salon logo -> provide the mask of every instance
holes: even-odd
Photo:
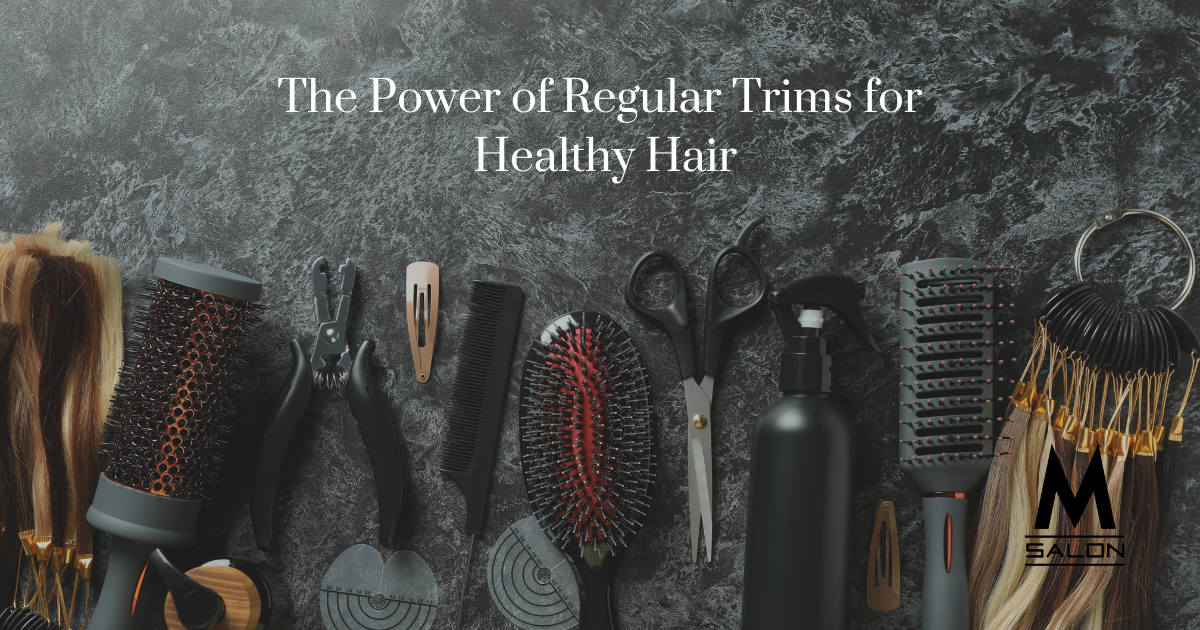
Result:
[[[1056,501],[1061,502],[1065,514],[1073,526],[1077,526],[1090,503],[1094,499],[1100,528],[1106,530],[1116,530],[1116,524],[1108,492],[1108,485],[1099,448],[1093,454],[1088,467],[1077,489],[1073,489],[1056,453],[1052,446],[1047,464],[1035,524],[1036,529],[1044,530],[1050,527],[1052,514]],[[1123,566],[1125,554],[1124,535],[1052,535],[1026,535],[1027,566],[1042,565],[1100,565]]]

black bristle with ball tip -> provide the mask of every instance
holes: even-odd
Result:
[[[520,419],[520,443],[528,500],[542,527],[558,546],[577,555],[587,549],[626,549],[645,521],[654,475],[648,381],[638,353],[627,333],[609,316],[592,312],[574,312],[553,322],[527,354],[522,384]]]
[[[144,310],[134,317],[125,359],[98,457],[102,469],[112,481],[154,494],[183,499],[206,498],[206,491],[216,486],[233,412],[230,397],[239,389],[234,377],[246,362],[237,355],[248,339],[247,329],[256,319],[256,308],[250,302],[209,293],[161,279],[148,281],[142,296],[149,301]]]

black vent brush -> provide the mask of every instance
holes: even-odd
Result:
[[[523,307],[524,293],[519,287],[476,280],[473,285],[463,339],[458,356],[457,369],[452,389],[448,431],[441,447],[439,468],[459,486],[466,503],[465,530],[471,534],[456,626],[460,627],[473,546],[476,535],[482,534],[491,474],[502,419],[511,363]]]
[[[649,387],[639,355],[628,334],[609,316],[592,312],[574,312],[555,321],[544,330],[527,355],[522,382],[520,418],[520,443],[523,471],[529,503],[542,528],[574,563],[580,598],[580,630],[613,630],[617,624],[611,588],[617,565],[642,526],[649,506],[654,464],[650,422]]]
[[[261,295],[261,282],[218,269],[177,259],[159,258],[153,274],[159,279],[148,287],[149,305],[136,319],[124,366],[105,431],[99,459],[102,473],[86,519],[95,527],[113,534],[109,561],[99,601],[88,626],[95,630],[121,630],[132,628],[138,585],[149,555],[155,546],[174,547],[190,545],[195,539],[194,526],[203,500],[214,487],[223,455],[230,414],[229,394],[237,389],[237,371],[243,363],[238,357],[245,340],[246,329],[255,317],[252,304]]]
[[[923,512],[925,524],[925,560],[922,605],[923,630],[960,630],[968,627],[969,614],[966,563],[968,493],[986,476],[994,454],[996,421],[993,395],[994,353],[1002,342],[996,342],[996,331],[1003,323],[995,318],[995,268],[965,259],[947,258],[914,262],[903,266],[900,273],[900,396],[899,465],[923,493]]]

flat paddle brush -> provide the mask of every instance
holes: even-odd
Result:
[[[174,547],[190,545],[195,539],[194,526],[204,497],[214,488],[223,454],[230,413],[230,393],[237,390],[236,375],[247,328],[254,318],[252,303],[261,295],[261,282],[215,268],[176,259],[158,258],[154,273],[158,280],[148,285],[149,305],[135,320],[126,359],[105,431],[99,459],[102,472],[87,518],[93,526],[113,534],[108,566],[100,598],[88,625],[94,630],[132,629],[138,589],[149,555],[155,546]]]
[[[612,584],[617,564],[642,526],[649,505],[654,463],[650,422],[649,387],[639,355],[628,334],[609,316],[592,312],[573,312],[554,321],[544,330],[527,355],[522,382],[519,429],[523,471],[529,503],[543,530],[573,561],[580,597],[580,630],[615,630]]]
[[[523,307],[524,293],[519,287],[476,280],[473,287],[451,397],[448,430],[440,451],[440,470],[458,484],[466,503],[466,531],[471,534],[456,626],[460,627],[473,545],[476,535],[482,534],[490,480],[501,423],[511,363]]]

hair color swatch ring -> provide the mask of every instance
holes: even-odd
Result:
[[[1077,277],[1080,282],[1084,281],[1081,263],[1082,252],[1086,242],[1094,232],[1118,221],[1128,215],[1142,215],[1155,218],[1164,223],[1181,238],[1184,244],[1188,255],[1189,265],[1188,277],[1180,297],[1169,307],[1173,310],[1177,309],[1189,295],[1195,283],[1197,264],[1195,252],[1189,239],[1184,231],[1174,222],[1164,215],[1153,211],[1141,209],[1130,209],[1106,212],[1093,221],[1080,237],[1074,252],[1074,264]]]

